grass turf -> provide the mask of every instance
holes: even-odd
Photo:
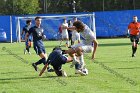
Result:
[[[87,67],[89,71],[89,75],[85,76],[75,75],[74,68],[69,68],[70,64],[69,63],[64,65],[63,64],[63,69],[67,72],[68,76],[69,77],[63,78],[65,77],[58,77],[53,73],[44,73],[42,77],[38,76],[39,72],[35,72],[31,65],[32,62],[35,62],[39,60],[39,58],[35,53],[32,47],[31,50],[31,55],[26,54],[26,55],[23,54],[24,44],[24,42],[20,43],[0,43],[0,93],[140,93],[140,61],[139,63],[140,57],[140,49],[138,48],[137,52],[137,56],[133,58],[131,56],[131,44],[128,38],[123,38],[119,39],[98,39],[99,45],[97,52],[95,61],[91,60],[91,54],[85,54],[85,58],[86,66]],[[47,53],[49,54],[52,50],[53,47],[58,45],[60,41],[45,41],[44,44],[46,48]],[[39,66],[40,70],[43,66],[43,64]],[[63,49],[67,49],[64,46]],[[20,59],[23,58],[22,60]]]

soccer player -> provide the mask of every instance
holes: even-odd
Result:
[[[32,37],[31,36],[26,40],[25,45],[24,54],[26,54],[26,50],[29,54],[31,54],[29,48],[31,47],[31,43],[32,39],[31,41]],[[26,34],[29,30],[31,26],[31,20],[27,20],[26,23],[26,24],[23,28],[21,35],[22,37],[23,35],[24,33],[26,36]]]
[[[26,34],[26,41],[27,41],[30,34],[34,35],[33,36],[33,41],[34,49],[37,55],[38,54],[39,55],[41,59],[34,63],[32,63],[32,65],[36,71],[38,70],[37,67],[37,65],[41,64],[42,62],[45,66],[47,54],[46,53],[44,45],[42,39],[45,37],[43,33],[44,30],[43,29],[41,26],[41,19],[42,21],[41,17],[36,17],[35,20],[35,26],[31,27],[27,33]]]
[[[60,47],[62,42],[64,39],[66,41],[66,45],[68,48],[69,44],[68,31],[67,29],[68,25],[67,21],[64,17],[63,22],[61,26],[62,30],[62,40],[60,42]]]
[[[137,48],[139,40],[140,24],[138,21],[138,20],[137,16],[133,16],[133,22],[131,22],[128,26],[128,32],[130,35],[130,40],[132,43],[132,57],[135,57],[136,55]]]
[[[80,33],[79,33],[75,30],[73,30],[72,33],[72,44],[73,46],[76,40],[78,41],[79,44],[80,42]],[[73,19],[73,23],[77,21],[77,17],[74,17]]]
[[[54,69],[54,70],[57,75],[58,76],[62,76],[66,77],[67,76],[66,72],[62,70],[62,65],[66,63],[72,62],[72,58],[71,57],[67,57],[64,55],[62,55],[67,53],[67,50],[61,50],[61,48],[57,47],[55,48],[54,48],[52,52],[50,54],[45,65],[41,71],[39,75],[40,77],[45,70],[50,63],[53,67]],[[86,76],[85,75],[87,74],[79,70],[79,73],[78,74]]]
[[[76,30],[79,34],[80,32],[81,37],[83,38],[82,42],[81,42],[78,44],[71,46],[73,47],[68,50],[68,54],[73,58],[73,61],[72,66],[78,62],[78,59],[77,61],[75,54],[74,56],[75,52],[79,57],[80,62],[81,66],[81,68],[82,70],[85,66],[84,58],[83,57],[83,53],[88,53],[92,52],[92,56],[91,59],[94,59],[95,57],[96,50],[98,46],[98,43],[95,36],[94,32],[86,25],[82,22],[81,21],[77,21],[73,23],[73,27],[67,29]]]
[[[71,46],[72,44],[72,31],[70,30],[68,30],[69,39],[71,42]],[[68,20],[68,27],[72,27],[73,25],[71,20]]]

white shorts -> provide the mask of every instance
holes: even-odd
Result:
[[[70,46],[73,47],[71,48],[75,50],[77,47],[81,47],[84,53],[89,53],[93,52],[93,46],[91,45],[85,45],[80,43],[78,44]]]
[[[80,40],[80,34],[78,33],[72,33],[72,41],[75,42],[77,40],[81,41]]]
[[[62,34],[62,39],[67,38],[68,40],[68,34],[66,33],[64,34]]]

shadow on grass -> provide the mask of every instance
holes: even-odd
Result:
[[[25,77],[13,78],[0,78],[0,83],[2,83],[2,81],[6,80],[8,81],[13,80],[26,80],[35,79],[39,79],[42,78],[40,79],[47,78],[51,78],[49,79],[56,78],[61,78],[61,77],[55,76],[51,76],[41,77],[37,76],[39,77]],[[70,75],[67,77],[79,77],[77,76],[73,75],[75,76]],[[62,79],[63,78],[65,77],[62,77]],[[5,81],[5,82],[6,82],[7,81]],[[8,83],[9,82],[7,82],[7,83]]]
[[[99,46],[107,47],[108,46],[122,46],[131,45],[131,43],[108,43],[104,44],[99,44]]]
[[[0,82],[4,80],[25,80],[30,79],[28,80],[33,79],[46,78],[48,77],[41,77],[37,76],[39,77],[25,77],[13,78],[0,78]]]
[[[127,68],[114,68],[117,69],[140,69],[140,67],[129,67]]]
[[[0,84],[8,84],[15,83],[17,82],[5,81],[1,81]]]
[[[25,71],[23,72],[10,72],[0,73],[1,74],[17,74],[15,73],[19,74],[28,72],[30,71]],[[33,72],[32,70],[31,72]]]

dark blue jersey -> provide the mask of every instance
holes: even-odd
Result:
[[[47,63],[52,65],[53,66],[61,66],[61,65],[66,63],[67,59],[66,57],[62,55],[62,51],[60,50],[54,50],[49,56],[47,62]]]
[[[28,31],[29,33],[30,26],[27,25],[23,27],[23,31],[25,31],[25,35]]]
[[[42,41],[43,31],[44,31],[43,28],[40,27],[39,29],[37,26],[35,26],[30,28],[28,33],[30,34],[28,35],[32,34],[33,36],[33,42],[35,43],[39,41]]]

